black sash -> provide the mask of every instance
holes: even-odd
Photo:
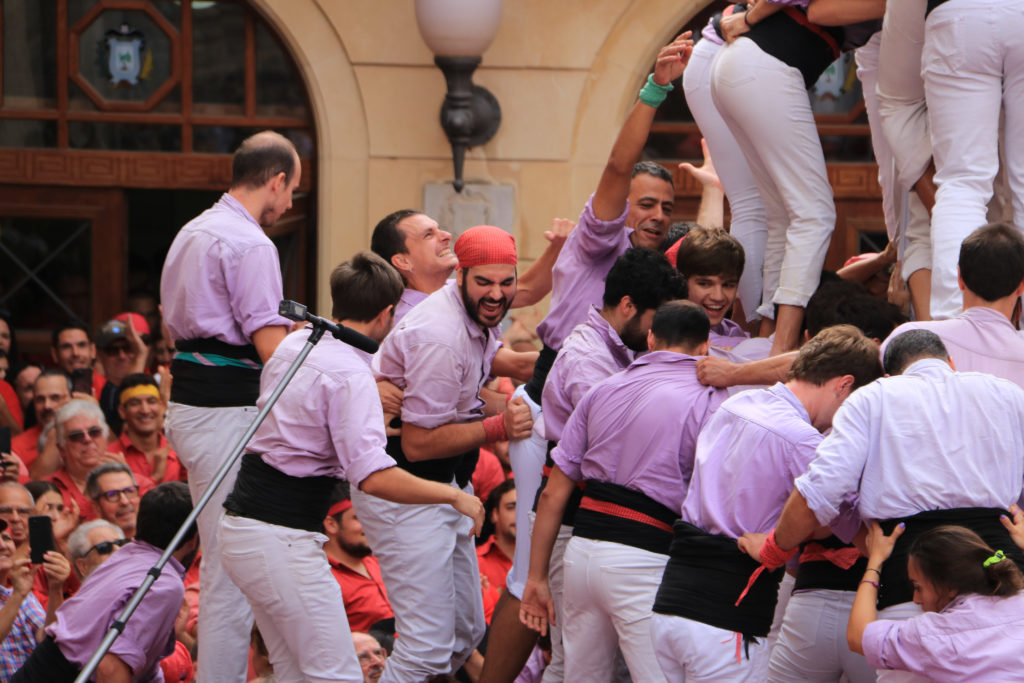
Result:
[[[856,591],[867,567],[867,558],[861,556],[849,569],[845,569],[827,560],[820,560],[802,561],[799,566],[793,590],[825,590]],[[846,544],[833,535],[823,539],[811,541],[804,545],[801,552],[805,549],[807,545],[816,544],[828,549],[837,549],[853,547],[849,544]]]
[[[300,477],[290,476],[265,463],[260,455],[248,453],[243,456],[241,467],[233,490],[225,500],[224,507],[229,513],[281,526],[314,532],[323,532],[322,522],[329,509],[331,492],[339,480],[328,476]]]
[[[260,383],[260,369],[231,366],[208,366],[175,357],[171,364],[171,372],[174,379],[171,389],[171,400],[178,403],[201,407],[230,407],[255,405],[259,395]],[[177,351],[187,353],[203,353],[214,354],[240,360],[248,360],[263,366],[254,345],[235,346],[216,339],[205,339],[180,340],[175,343]]]
[[[585,486],[581,484],[575,488],[566,504],[561,521],[561,525],[570,527],[574,526],[576,513],[582,499]],[[534,500],[532,510],[536,513],[541,493],[546,487],[548,480],[548,473],[555,465],[551,455],[552,450],[557,446],[557,442],[553,441],[548,441],[543,475]]]
[[[677,513],[640,492],[615,484],[591,479],[586,482],[585,493],[579,509],[576,513],[573,535],[590,539],[614,542],[646,550],[650,552],[667,555],[672,541],[672,524],[679,517]]]
[[[908,550],[915,539],[926,531],[939,526],[948,525],[963,526],[975,532],[993,549],[1001,550],[1024,571],[1024,554],[1013,541],[998,517],[1009,513],[1001,508],[956,508],[956,509],[928,511],[904,518],[881,521],[880,525],[886,534],[891,534],[895,526],[901,522],[906,523],[906,529],[897,541],[891,556],[882,567],[878,603],[878,609],[913,601],[913,591],[907,573]]]
[[[45,639],[37,645],[23,665],[11,678],[12,683],[71,683],[81,671],[81,667],[69,661],[59,648],[52,636],[47,635]]]
[[[534,371],[532,376],[523,389],[535,404],[541,405],[542,401],[542,393],[547,377],[554,362],[557,356],[558,351],[546,345],[544,345],[534,366]]]
[[[751,576],[761,565],[739,550],[736,539],[723,535],[712,535],[680,519],[674,526],[674,538],[670,546],[669,557],[653,609],[657,613],[682,617],[741,634],[746,638],[767,636],[772,623],[780,582],[785,571],[781,567],[773,571],[764,570],[753,583],[739,605],[735,604],[746,588]]]
[[[811,23],[806,17],[805,11],[796,7],[789,6],[757,23],[744,37],[751,39],[766,53],[799,70],[805,81],[805,87],[810,88],[828,66],[840,56],[839,46],[844,36],[842,27],[824,27]]]
[[[460,489],[464,488],[471,479],[476,467],[479,456],[479,449],[474,449],[452,457],[410,462],[406,457],[402,448],[401,435],[387,437],[386,452],[395,460],[399,467],[421,478],[448,484],[454,478]],[[391,421],[391,427],[401,429],[401,418],[396,418]]]

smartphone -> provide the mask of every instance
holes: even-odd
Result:
[[[92,374],[93,372],[91,368],[80,368],[73,370],[71,374],[72,382],[72,391],[89,395],[91,395],[93,390],[92,385]]]
[[[29,517],[29,529],[30,559],[33,564],[42,564],[44,560],[44,555],[47,551],[55,549],[55,545],[51,518],[47,515],[34,515]]]
[[[11,431],[9,427],[0,427],[0,453],[11,453]]]

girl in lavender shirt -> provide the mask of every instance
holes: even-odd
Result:
[[[875,605],[877,598],[879,571],[904,529],[902,523],[887,537],[875,522],[867,538],[869,561],[850,613],[847,636],[850,649],[863,654],[874,668],[903,670],[928,677],[937,683],[945,681],[985,680],[1024,681],[1022,669],[1024,646],[1024,577],[1012,560],[987,546],[977,534],[960,526],[941,526],[923,533],[912,543],[908,555],[908,574],[914,589],[914,602],[921,606],[925,613],[904,621],[876,620]],[[1014,523],[1003,519],[1017,543],[1024,546],[1024,516],[1014,507]]]

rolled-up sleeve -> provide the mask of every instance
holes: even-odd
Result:
[[[374,472],[396,466],[395,462],[385,451],[386,440],[382,409],[376,387],[369,374],[357,374],[351,376],[333,392],[329,399],[329,421],[332,442],[348,481],[357,487]]]

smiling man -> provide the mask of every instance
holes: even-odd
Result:
[[[137,476],[143,476],[157,483],[164,481],[185,480],[186,474],[175,452],[170,446],[162,431],[165,413],[165,407],[159,393],[159,388],[152,376],[144,373],[128,375],[121,383],[118,402],[118,411],[124,423],[124,430],[119,438],[112,441],[108,448],[108,452],[121,454],[132,471]]]
[[[731,310],[737,295],[740,277],[744,269],[745,255],[742,245],[725,230],[698,227],[690,230],[680,244],[677,254],[677,268],[686,280],[687,299],[701,307],[711,322],[710,342],[712,346],[728,349],[749,336],[739,325],[726,317]]]
[[[131,470],[125,465],[115,462],[109,462],[100,465],[90,472],[86,481],[86,493],[93,502],[100,518],[104,519],[120,528],[126,538],[133,538],[135,534],[139,504],[141,493]]]

